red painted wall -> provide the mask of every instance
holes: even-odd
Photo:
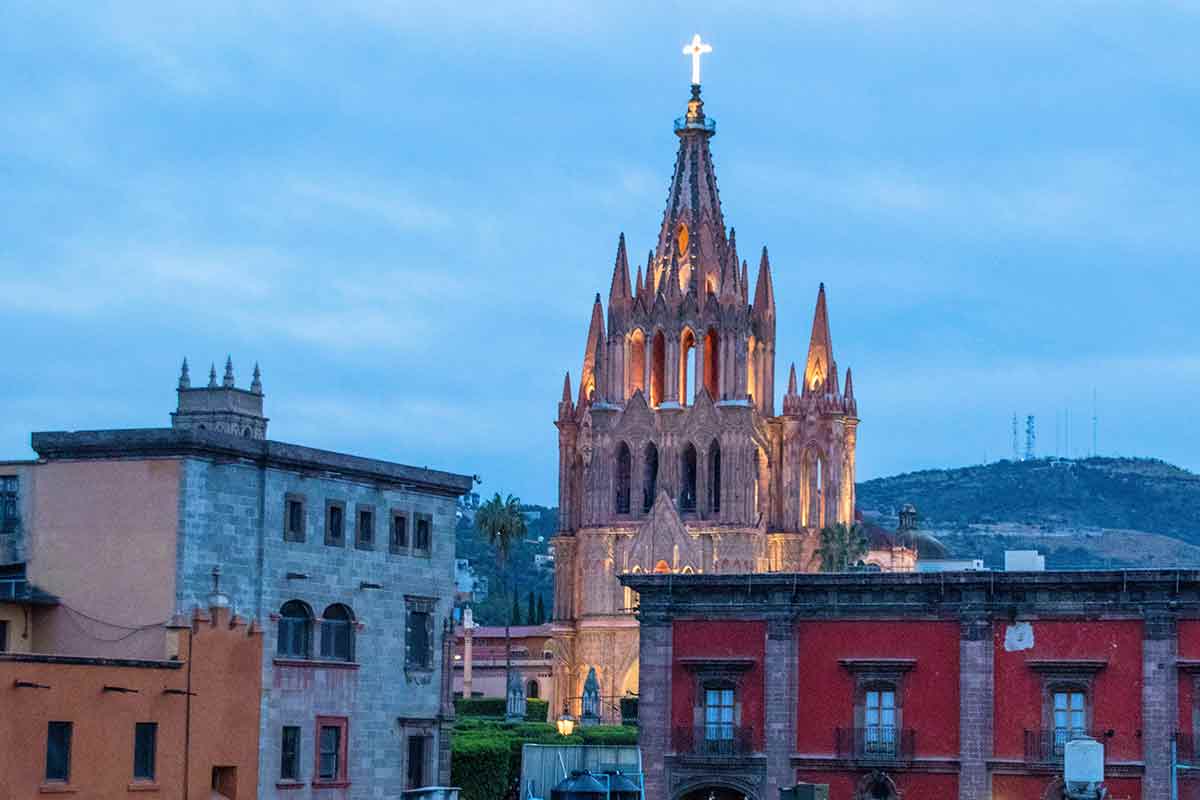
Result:
[[[1042,800],[1044,792],[1054,779],[1051,775],[1026,776],[1018,775],[993,775],[992,782],[993,793],[992,800]],[[1107,779],[1105,783],[1109,790],[1108,800],[1141,800],[1140,780],[1136,778],[1121,778],[1119,779]]]
[[[947,774],[897,773],[889,771],[889,775],[895,780],[898,791],[905,798],[911,797],[920,800],[952,800],[958,796],[958,775]],[[829,800],[852,800],[857,786],[867,771],[849,772],[830,772],[814,770],[798,770],[796,776],[797,782],[828,784],[830,788]]]
[[[1178,658],[1182,660],[1200,661],[1200,620],[1181,620],[1177,622],[1178,644]],[[1187,672],[1179,671],[1179,731],[1187,733],[1193,730],[1194,678]]]
[[[929,621],[877,621],[805,622],[797,626],[800,684],[797,733],[797,752],[830,756],[834,752],[836,729],[853,727],[855,676],[837,662],[844,658],[916,658],[916,666],[906,675],[902,687],[902,727],[915,730],[917,757],[936,755],[957,757],[959,750],[958,724],[959,656],[959,627],[957,622]]]
[[[1142,727],[1141,704],[1142,670],[1142,623],[1138,620],[1102,621],[1033,621],[1034,644],[1031,649],[1009,652],[1004,649],[1007,621],[999,620],[995,623],[994,751],[998,758],[1022,758],[1024,753],[1024,730],[1042,730],[1043,676],[1027,666],[1026,661],[1033,659],[1103,659],[1108,665],[1097,674],[1093,687],[1092,708],[1093,730],[1113,729],[1116,735],[1105,743],[1107,761],[1141,760],[1141,740],[1135,735]]]
[[[761,749],[764,724],[763,710],[764,688],[763,670],[765,651],[766,623],[761,621],[729,622],[714,622],[698,620],[676,620],[673,626],[672,727],[690,727],[693,723],[693,708],[696,703],[696,682],[694,676],[678,659],[701,657],[741,657],[753,659],[755,663],[743,676],[739,701],[742,705],[741,725],[751,728],[754,732],[755,749]]]

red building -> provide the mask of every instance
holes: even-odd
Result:
[[[1200,707],[1200,572],[1140,572],[691,575],[629,575],[622,581],[640,595],[640,710],[647,796],[671,800],[776,800],[779,788],[799,781],[829,784],[833,800],[947,799],[1038,800],[1061,797],[1062,748],[1066,741],[1085,734],[1103,742],[1110,799],[1150,800],[1170,798],[1173,740],[1181,763],[1195,763]],[[1200,780],[1180,779],[1180,798],[1200,798]]]

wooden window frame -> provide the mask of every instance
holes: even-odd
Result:
[[[435,669],[436,659],[436,641],[435,616],[437,600],[433,598],[405,595],[405,672],[429,673]],[[427,661],[418,661],[414,659],[410,639],[414,618],[418,614],[425,615]]]
[[[298,725],[283,725],[281,729],[280,749],[281,756],[280,760],[279,781],[286,784],[297,784],[302,781],[301,770],[302,728]],[[291,752],[291,765],[293,774],[289,776],[284,774],[288,764],[286,743],[289,731],[295,731],[294,748]]]
[[[325,531],[324,538],[324,544],[327,546],[340,547],[346,547],[346,502],[339,500],[326,500],[325,507],[324,527]],[[331,524],[331,512],[334,507],[340,509],[341,515],[341,530],[340,539],[337,539],[332,536]]]
[[[289,542],[297,542],[302,543],[306,541],[307,519],[307,504],[305,495],[291,492],[285,494],[283,528],[283,540]],[[300,507],[300,529],[298,533],[291,529],[291,508],[293,503],[298,503]]]
[[[20,475],[0,475],[0,533],[13,533],[18,529],[20,521]],[[11,507],[12,513],[8,513]],[[12,486],[9,490],[10,481]]]
[[[417,718],[402,718],[398,719],[402,741],[402,769],[403,783],[407,791],[421,787],[410,785],[410,762],[409,739],[414,738],[422,738],[426,740],[422,769],[422,778],[426,785],[435,785],[439,776],[436,755],[438,751],[438,726],[436,721]]]
[[[133,778],[134,782],[149,783],[155,783],[157,776],[157,742],[158,722],[135,722],[134,741]],[[141,737],[143,731],[149,731],[149,774],[139,774],[140,763],[143,759],[145,754],[141,753],[139,745],[143,743]]]
[[[410,548],[410,540],[409,521],[412,515],[408,511],[396,508],[390,510],[389,537],[389,552],[395,554],[406,554]],[[396,520],[403,520],[402,540],[397,541],[396,530]]]
[[[73,739],[73,721],[49,720],[47,724],[44,779],[46,783],[58,786],[70,783]],[[65,775],[61,776],[50,776],[50,733],[54,726],[63,726],[66,732],[65,743]]]
[[[377,519],[374,504],[357,504],[355,511],[355,548],[361,550],[375,550]],[[364,513],[370,514],[370,524],[367,538],[363,537],[362,517]]]
[[[412,550],[412,555],[419,557],[431,557],[433,550],[433,515],[424,513],[413,513]],[[428,540],[423,548],[418,546],[418,533],[422,522],[427,523]]]
[[[314,751],[315,755],[312,787],[317,788],[342,788],[350,786],[348,771],[348,718],[344,717],[318,716],[316,720],[314,742]],[[337,757],[337,773],[333,779],[321,777],[321,742],[323,730],[331,727],[340,729]]]

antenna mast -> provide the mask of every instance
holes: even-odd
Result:
[[[1020,456],[1018,434],[1018,418],[1016,413],[1014,411],[1012,418],[1011,429],[1012,427],[1012,458],[1014,462],[1021,460]]]
[[[1035,459],[1036,443],[1035,416],[1029,414],[1026,418],[1026,425],[1025,460],[1031,460]]]

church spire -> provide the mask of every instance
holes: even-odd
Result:
[[[603,311],[601,303],[600,294],[596,292],[585,348],[583,366],[580,379],[579,398],[577,405],[581,406],[590,399],[594,391],[598,390],[598,379],[599,365],[597,357],[604,338],[604,330]]]
[[[235,381],[231,356],[227,355],[227,359],[223,379],[223,386],[226,388],[234,388],[235,384]]]
[[[178,385],[178,389],[183,390],[191,387],[188,363],[186,357],[183,360]]]
[[[853,416],[857,414],[856,402],[854,396],[851,370],[848,366],[846,373],[843,400],[844,407],[847,413]]]
[[[624,306],[632,297],[629,274],[629,268],[626,251],[625,237],[622,231],[619,238],[610,291],[609,303],[610,311]]]
[[[255,362],[250,390],[252,392],[258,394],[263,394],[263,389],[261,379],[261,372],[258,362]]]
[[[806,395],[812,393],[822,393],[837,382],[832,377],[835,368],[828,318],[824,284],[820,283],[805,370],[803,391]]]
[[[762,252],[755,289],[754,308],[755,315],[763,319],[774,319],[775,313],[775,302],[767,249],[764,245]]]
[[[565,371],[562,396],[558,406],[559,415],[559,419],[567,419],[573,414],[574,408],[571,398],[571,387],[569,371]]]

